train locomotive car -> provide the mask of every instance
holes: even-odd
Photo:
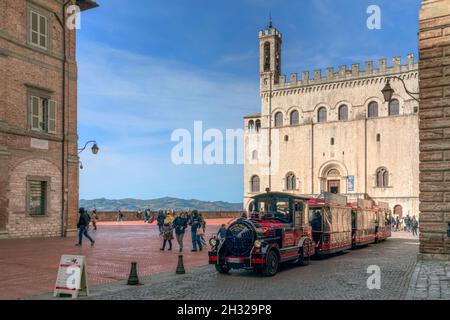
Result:
[[[267,277],[275,275],[280,264],[288,262],[303,265],[308,265],[310,257],[314,254],[314,244],[311,237],[311,227],[309,221],[308,198],[294,195],[274,192],[268,192],[253,197],[253,210],[251,210],[249,219],[243,218],[237,220],[228,227],[225,239],[221,241],[215,238],[210,239],[209,263],[215,265],[217,272],[226,273],[231,269],[252,269]]]

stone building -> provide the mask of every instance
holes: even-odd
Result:
[[[78,178],[79,162],[77,150],[77,94],[76,31],[66,25],[67,10],[69,5],[76,4],[83,11],[95,7],[96,3],[91,0],[65,1],[60,0],[1,0],[0,5],[0,213],[0,238],[64,236],[76,230],[78,199]]]
[[[244,118],[245,125],[244,206],[248,210],[252,195],[267,190],[280,191],[313,196],[317,196],[325,191],[346,194],[351,202],[361,198],[387,202],[396,215],[403,216],[407,214],[419,216],[419,153],[418,102],[406,93],[401,81],[393,79],[389,81],[395,91],[392,102],[386,103],[381,92],[388,78],[394,76],[401,77],[410,91],[418,91],[418,66],[411,53],[403,65],[401,57],[394,57],[392,65],[385,59],[380,59],[376,68],[372,61],[365,62],[364,70],[354,63],[349,70],[345,65],[336,70],[327,67],[325,75],[321,70],[315,70],[312,77],[308,71],[303,72],[301,78],[294,72],[287,78],[282,72],[281,66],[282,54],[282,34],[271,24],[259,33],[260,59],[260,82],[261,112]]]
[[[439,259],[450,260],[450,0],[423,0],[420,15],[419,49],[420,57],[419,65],[420,75],[419,79],[420,89],[420,157],[420,208],[421,214],[420,235],[420,257],[427,259]]]

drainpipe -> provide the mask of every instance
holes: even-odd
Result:
[[[66,30],[67,32],[65,15],[66,8],[68,4],[72,3],[72,0],[67,0],[62,7],[62,20],[55,14],[63,30],[63,54],[62,77],[62,108],[61,106],[62,114],[62,140],[61,163],[61,172],[62,176],[61,191],[61,238],[66,236],[65,224],[66,198],[66,190],[67,186],[66,181],[66,172],[65,168],[66,162],[66,157],[65,153],[66,145],[66,125],[65,120],[66,112],[66,69],[67,57]]]
[[[272,71],[269,76],[270,87],[269,88],[269,190],[272,191],[271,185],[272,179],[271,174],[272,176],[272,169],[271,171],[272,165],[272,137],[271,133],[272,127]]]

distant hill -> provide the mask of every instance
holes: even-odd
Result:
[[[98,199],[88,200],[80,199],[79,206],[89,210],[93,209],[95,207],[99,211],[115,211],[119,210],[128,211],[134,211],[143,210],[147,208],[154,210],[172,209],[175,210],[193,210],[195,209],[201,211],[241,211],[243,207],[243,203],[232,203],[220,201],[211,202],[192,199],[190,200],[168,197],[150,200],[128,199],[121,199],[115,200],[102,198]]]

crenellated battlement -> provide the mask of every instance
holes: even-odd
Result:
[[[402,64],[402,60],[399,56],[392,58],[392,65],[389,67],[386,58],[379,59],[378,64],[378,68],[374,69],[374,61],[366,61],[364,65],[364,70],[361,70],[359,63],[352,64],[349,69],[347,65],[342,65],[336,70],[332,67],[325,68],[327,74],[323,75],[321,69],[314,70],[312,75],[310,71],[304,71],[300,80],[297,73],[291,73],[289,79],[284,75],[280,76],[279,83],[274,85],[274,90],[323,84],[333,82],[338,82],[365,78],[369,77],[384,76],[418,70],[418,64],[414,62],[414,54],[408,54],[406,58],[406,64]]]

